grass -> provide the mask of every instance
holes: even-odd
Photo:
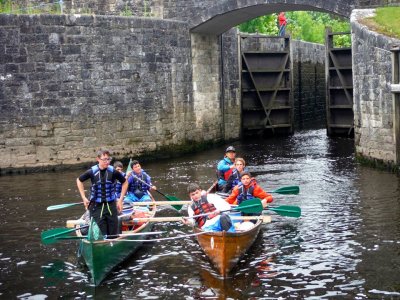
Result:
[[[377,32],[387,36],[396,38],[400,38],[400,7],[384,7],[376,9],[376,15],[371,18],[367,18],[361,21],[361,23],[367,26]]]

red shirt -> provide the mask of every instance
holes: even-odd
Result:
[[[285,15],[285,13],[281,12],[278,16],[279,25],[281,26],[283,25],[287,25],[287,21]]]

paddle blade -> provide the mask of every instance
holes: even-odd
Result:
[[[280,215],[282,216],[293,217],[297,218],[301,216],[301,208],[297,206],[280,206],[278,207],[268,207],[268,210],[275,212]]]
[[[263,206],[260,199],[256,198],[252,199],[246,200],[240,203],[239,206],[236,207],[232,210],[237,210],[242,212],[245,213],[261,213],[263,209]]]
[[[167,200],[172,201],[181,201],[180,199],[174,196],[168,195],[164,195]],[[182,207],[182,205],[172,205],[172,207],[173,207],[177,210],[179,211]]]
[[[275,190],[270,193],[285,194],[299,194],[299,186],[286,186],[288,187],[283,187]]]
[[[71,229],[65,228],[56,228],[45,231],[44,230],[41,234],[41,240],[44,245],[55,243],[59,240],[58,239],[57,237],[62,235],[67,234],[71,232]]]
[[[47,211],[56,210],[65,208],[81,204],[84,204],[81,202],[77,202],[79,203],[72,203],[64,204],[54,205],[47,207]]]

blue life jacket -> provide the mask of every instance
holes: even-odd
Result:
[[[137,177],[143,181],[151,185],[150,177],[146,172],[142,170],[140,175],[138,175],[132,172],[130,176],[132,179],[128,181],[129,183],[128,191],[131,193],[135,194],[138,198],[140,198],[145,194],[147,194],[147,191],[150,189],[149,186],[141,182],[134,177]]]
[[[246,190],[243,184],[242,183],[238,183],[240,184],[238,185],[240,193],[239,194],[237,197],[237,203],[239,204],[244,201],[255,198],[253,195],[254,190],[254,186],[252,185]]]
[[[114,177],[114,168],[109,165],[105,171],[105,175],[101,179],[101,171],[98,165],[96,165],[91,168],[92,172],[91,181],[92,181],[91,192],[90,200],[98,203],[115,201],[116,197],[115,192],[115,183],[116,179]]]
[[[121,183],[118,181],[116,181],[115,190],[116,197],[119,198],[121,194],[122,190],[122,183]],[[123,172],[119,172],[125,177],[126,174]]]

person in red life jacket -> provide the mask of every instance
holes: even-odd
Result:
[[[123,199],[126,193],[128,187],[128,183],[123,175],[110,165],[111,159],[109,150],[100,150],[97,155],[96,159],[98,164],[92,167],[77,178],[77,186],[85,208],[89,210],[90,217],[94,219],[101,231],[103,235],[114,235],[118,234],[118,213],[122,212],[123,203]],[[84,189],[84,182],[89,179],[91,179],[91,187],[90,200],[86,197]],[[115,191],[116,180],[122,184],[121,194],[119,200],[116,196]]]
[[[257,183],[255,179],[251,177],[250,173],[245,171],[240,174],[241,183],[234,188],[229,196],[224,200],[231,204],[236,204],[238,205],[244,201],[255,198],[261,199],[262,204],[264,208],[270,203],[273,201],[273,197],[262,189]]]
[[[240,183],[240,175],[244,170],[245,172],[245,160],[242,158],[237,158],[236,157],[234,165],[236,167],[233,169],[231,174],[227,181],[227,183],[224,188],[223,191],[225,193],[231,193],[233,188]]]
[[[285,36],[285,31],[287,24],[287,20],[284,12],[280,12],[278,16],[279,30],[279,36]]]
[[[195,183],[190,183],[187,188],[189,196],[192,201],[188,208],[188,212],[189,218],[182,219],[184,224],[196,226],[200,228],[205,231],[221,231],[234,232],[235,229],[229,215],[223,213],[221,214],[219,210],[217,210],[215,206],[207,200],[207,193],[201,189],[199,185]],[[208,214],[208,215],[199,217],[191,218],[191,217],[202,214]]]
[[[232,172],[235,167],[234,164],[236,153],[235,149],[232,145],[226,148],[226,149],[224,158],[218,163],[217,167],[218,187],[218,191],[223,191]]]

